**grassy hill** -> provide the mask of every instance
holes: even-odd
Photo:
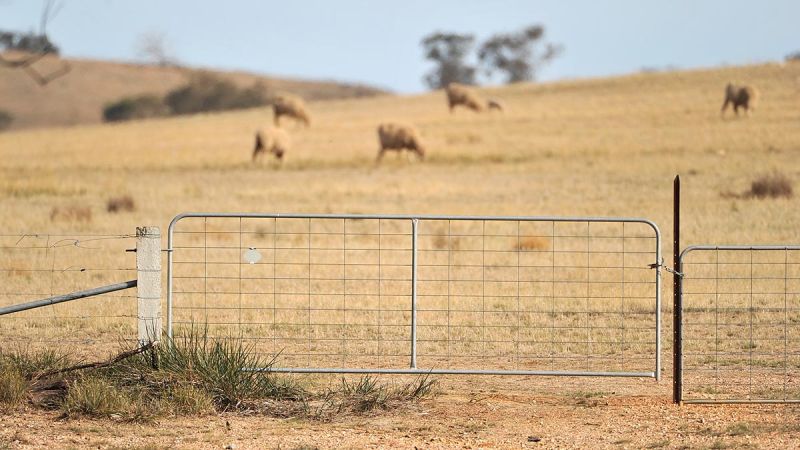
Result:
[[[166,226],[172,216],[185,210],[218,211],[398,212],[472,214],[643,216],[653,218],[666,229],[671,217],[671,179],[677,172],[686,175],[686,239],[767,242],[800,240],[798,198],[766,201],[734,199],[721,193],[745,191],[756,176],[778,170],[800,181],[800,64],[775,64],[533,84],[521,84],[480,90],[483,95],[501,98],[509,108],[506,112],[477,114],[461,109],[449,115],[443,93],[336,100],[309,103],[314,125],[309,128],[286,123],[294,145],[282,163],[250,164],[254,130],[272,122],[268,108],[117,124],[11,131],[0,134],[0,200],[4,205],[3,227],[17,231],[80,228],[123,232],[144,223]],[[416,124],[429,148],[425,162],[417,163],[389,154],[380,168],[375,166],[377,124],[388,119]],[[751,83],[761,91],[761,98],[753,117],[719,117],[724,88],[729,80]],[[89,205],[96,213],[91,223],[51,222],[51,208],[71,204]],[[105,201],[111,195],[133,195],[138,211],[125,215],[106,214]],[[63,83],[78,83],[74,75]]]
[[[15,118],[11,128],[18,128],[85,124],[101,122],[102,116],[101,111],[104,105],[121,97],[148,93],[163,94],[187,81],[187,74],[183,69],[102,61],[80,60],[67,60],[71,67],[70,73],[52,82],[45,87],[40,86],[26,75],[23,71],[0,67],[0,109],[10,112]],[[379,89],[361,85],[322,81],[273,78],[240,72],[219,72],[220,75],[242,86],[247,86],[258,80],[262,80],[268,89],[276,91],[289,91],[308,99],[328,99],[364,96],[382,93]],[[60,67],[61,61],[52,56],[36,64],[37,70],[47,73]]]

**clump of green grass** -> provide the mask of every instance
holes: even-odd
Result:
[[[294,379],[287,377],[280,377],[267,371],[274,362],[265,360],[256,353],[254,348],[241,339],[234,338],[210,339],[205,332],[198,332],[190,330],[178,336],[164,345],[156,346],[137,360],[135,370],[141,373],[154,372],[150,366],[152,361],[158,361],[158,368],[155,372],[162,377],[166,376],[178,384],[190,385],[207,393],[219,409],[226,410],[238,407],[248,400],[269,399],[293,399],[305,394],[304,390]],[[247,368],[259,368],[265,371],[242,370]]]

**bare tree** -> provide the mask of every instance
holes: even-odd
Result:
[[[63,61],[57,70],[46,73],[42,73],[37,70],[34,65],[45,57],[52,54],[58,54],[58,49],[49,39],[46,32],[48,23],[59,13],[64,3],[56,0],[43,0],[43,6],[39,24],[39,32],[20,36],[16,36],[12,33],[0,33],[0,47],[6,50],[11,49],[18,49],[20,54],[13,57],[0,54],[0,66],[23,70],[26,74],[41,86],[45,86],[50,82],[68,73],[72,69],[67,61]]]
[[[537,51],[538,44],[544,40],[544,27],[540,25],[533,25],[517,32],[494,35],[482,44],[478,52],[478,58],[488,76],[498,71],[505,74],[505,82],[510,83],[534,80],[537,70],[543,65],[549,62],[562,52],[562,46],[549,43],[543,44],[543,50]]]
[[[137,48],[139,56],[150,62],[163,67],[178,66],[177,58],[173,54],[168,43],[165,33],[156,31],[151,31],[140,36],[137,44]]]

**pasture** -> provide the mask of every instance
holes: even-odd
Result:
[[[185,211],[575,216],[629,216],[650,218],[662,228],[662,255],[671,256],[672,177],[683,175],[683,244],[799,243],[799,198],[756,199],[742,195],[759,176],[780,172],[793,181],[800,180],[800,63],[630,75],[623,77],[478,89],[483,96],[501,99],[506,110],[477,113],[460,108],[449,113],[444,93],[309,102],[313,126],[282,122],[293,143],[280,164],[268,158],[251,164],[255,131],[273,121],[269,108],[120,124],[13,131],[0,134],[0,225],[6,235],[47,234],[130,235],[138,225],[166,227],[174,215]],[[671,406],[671,275],[663,274],[664,380],[622,379],[442,376],[439,395],[402,411],[340,418],[330,423],[233,413],[196,418],[167,417],[154,424],[114,423],[114,433],[106,430],[106,423],[83,419],[55,421],[56,414],[28,411],[8,415],[0,420],[0,444],[11,448],[42,445],[53,434],[61,446],[174,446],[300,448],[386,446],[431,448],[470,447],[522,448],[585,447],[667,448],[790,447],[800,445],[800,424],[793,406]],[[109,349],[131,325],[129,318],[102,321],[82,320],[62,329],[55,319],[47,327],[3,326],[2,337],[35,336],[53,340],[101,334]],[[377,124],[389,121],[414,124],[426,146],[425,161],[389,153],[378,166]],[[762,95],[752,117],[719,117],[727,82],[756,85]],[[130,268],[125,241],[113,246],[115,254],[69,249],[88,257],[92,267]],[[60,309],[78,314],[108,314],[115,302],[87,300]],[[136,203],[132,212],[106,212],[108,198],[130,196]],[[95,276],[96,285],[119,280],[117,272]],[[307,376],[310,384],[325,385],[331,377]],[[54,214],[54,210],[90,210],[92,214]],[[39,280],[31,278],[16,289],[34,289]]]

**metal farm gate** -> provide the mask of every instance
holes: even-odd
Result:
[[[652,221],[632,218],[484,217],[377,215],[222,214],[187,213],[175,217],[168,229],[168,336],[174,336],[200,326],[213,337],[237,337],[249,341],[258,352],[275,358],[272,370],[287,372],[497,374],[660,377],[660,232]]]
[[[676,402],[695,403],[775,403],[800,402],[800,246],[691,246],[682,251],[677,267],[680,304],[676,311],[679,334],[676,343]]]

